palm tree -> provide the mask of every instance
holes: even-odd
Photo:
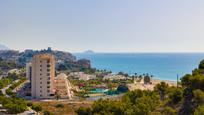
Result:
[[[135,76],[137,76],[137,73],[134,73]]]
[[[146,73],[146,76],[149,76],[149,73]]]
[[[151,77],[151,84],[154,76],[153,75],[149,76]]]

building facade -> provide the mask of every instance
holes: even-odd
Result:
[[[34,55],[31,61],[31,94],[33,99],[45,99],[54,98],[55,90],[54,81],[55,83],[55,59],[54,55],[50,54],[37,54],[35,55]]]
[[[30,61],[29,63],[26,63],[26,74],[27,80],[28,78],[31,83],[32,72],[32,69]]]
[[[60,94],[60,98],[65,98],[72,99],[73,95],[72,86],[68,79],[67,78],[66,74],[62,73],[61,73],[56,77],[55,84],[56,88],[56,92],[59,96]]]

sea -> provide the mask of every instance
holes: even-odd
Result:
[[[110,70],[114,73],[117,73],[121,71],[129,74],[132,75],[136,73],[139,74],[145,74],[147,73],[154,76],[155,79],[168,80],[176,81],[177,80],[177,76],[180,78],[187,74],[191,73],[193,69],[197,68],[200,61],[204,59],[204,53],[74,53],[78,60],[79,59],[84,59],[82,58],[89,59],[91,62],[91,66],[97,69],[104,70]]]

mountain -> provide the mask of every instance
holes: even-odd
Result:
[[[0,58],[7,60],[12,60],[16,62],[18,66],[25,66],[26,63],[30,61],[33,56],[33,55],[41,53],[50,53],[54,55],[55,55],[56,61],[56,69],[61,70],[80,70],[82,68],[89,68],[91,67],[90,60],[82,59],[78,60],[75,58],[77,57],[72,54],[68,52],[53,50],[49,49],[39,50],[34,50],[31,49],[21,52],[13,50],[0,50]]]
[[[84,51],[83,53],[92,54],[95,52],[91,50],[86,50],[88,51]]]
[[[0,50],[8,50],[10,49],[6,46],[2,44],[0,44]]]
[[[20,53],[18,58],[17,61],[19,64],[25,65],[26,62],[30,61],[30,60],[33,56],[33,55],[41,53],[50,53],[54,55],[55,55],[56,61],[57,62],[62,62],[66,61],[71,62],[75,62],[77,61],[75,56],[68,52],[53,50],[49,49],[45,50],[47,49],[41,50],[36,50],[28,49],[30,50],[25,50],[25,51]]]

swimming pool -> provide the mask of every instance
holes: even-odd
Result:
[[[93,89],[89,92],[94,93],[103,93],[108,92],[108,89],[100,88],[97,88]]]

